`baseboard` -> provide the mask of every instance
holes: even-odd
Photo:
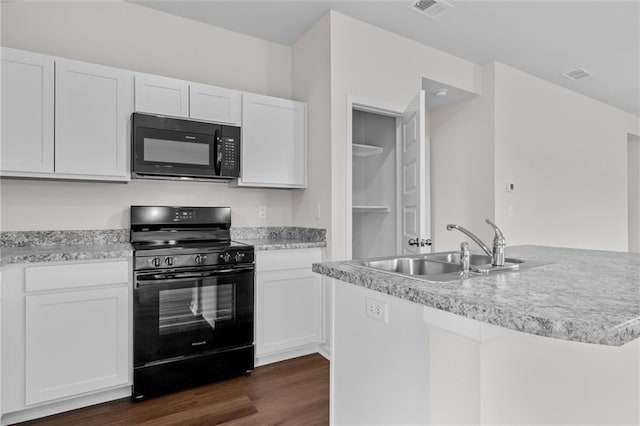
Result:
[[[0,420],[0,425],[9,425],[65,412],[118,399],[129,397],[131,394],[131,385],[72,399],[26,409],[19,411],[3,414]]]
[[[321,344],[318,348],[318,353],[323,356],[323,357],[329,361],[331,361],[331,350],[329,346],[325,344]]]
[[[320,345],[316,344],[311,344],[294,349],[263,355],[256,356],[255,365],[257,367],[266,365],[314,353],[319,353],[324,356],[320,349]]]

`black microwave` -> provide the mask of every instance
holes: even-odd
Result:
[[[176,179],[186,178],[231,180],[240,176],[240,127],[231,126],[172,117],[137,113],[132,113],[132,177]]]

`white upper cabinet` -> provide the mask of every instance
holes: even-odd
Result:
[[[190,104],[190,117],[194,119],[211,121],[240,126],[241,122],[242,95],[240,91],[213,86],[194,83],[189,84]]]
[[[189,118],[189,82],[181,80],[153,75],[145,74],[135,74],[135,110],[140,112]]]
[[[241,156],[241,177],[237,182],[237,186],[287,188],[306,188],[306,104],[294,101],[266,96],[250,94],[243,94]]]
[[[128,71],[6,48],[2,48],[2,107],[1,172],[3,176],[127,181],[130,174],[128,170],[130,119],[133,108],[132,74]]]
[[[132,75],[127,71],[109,67],[68,60],[56,60],[55,131],[55,173],[75,175],[90,175],[124,177],[128,176],[128,155],[129,123],[132,110]]]
[[[54,58],[48,56],[2,47],[1,88],[1,170],[13,172],[30,172],[53,173],[54,167]]]

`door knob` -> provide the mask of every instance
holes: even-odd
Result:
[[[421,239],[418,238],[414,239],[409,239],[407,243],[411,246],[416,246],[420,247],[431,246],[432,244],[432,240],[430,239]]]

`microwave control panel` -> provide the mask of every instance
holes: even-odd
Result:
[[[220,176],[236,177],[240,176],[240,127],[222,126],[222,131],[218,141],[220,145],[221,158],[219,158],[220,164]]]
[[[237,142],[235,138],[225,137],[221,137],[223,157],[222,160],[222,169],[234,170],[238,164],[238,161],[236,157],[238,157]]]

